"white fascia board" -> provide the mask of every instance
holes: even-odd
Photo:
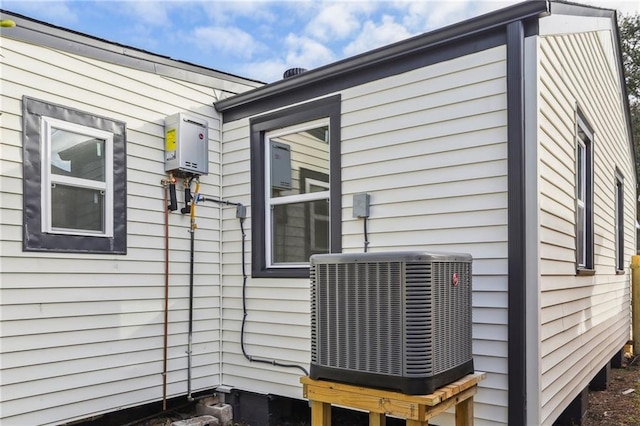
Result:
[[[539,19],[539,35],[543,36],[550,35],[557,35],[574,33],[600,31],[612,31],[612,19],[608,17],[580,16],[559,14],[552,14]]]

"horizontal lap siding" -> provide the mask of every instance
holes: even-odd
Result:
[[[629,267],[625,267],[625,275],[615,275],[615,184],[614,175],[616,168],[624,175],[625,195],[625,265],[635,250],[635,183],[632,155],[628,146],[617,76],[606,61],[598,33],[586,33],[566,36],[543,37],[540,43],[540,98],[539,127],[540,173],[541,341],[541,415],[543,424],[551,424],[577,394],[622,346],[629,336]],[[594,131],[594,175],[595,276],[575,276],[575,104],[580,107]]]
[[[2,424],[55,424],[162,399],[162,360],[164,309],[164,238],[163,191],[159,181],[163,178],[164,116],[186,110],[209,121],[210,174],[202,179],[202,192],[219,196],[219,119],[212,106],[213,89],[3,38],[1,151],[1,207],[0,240],[2,280],[1,287],[2,354],[0,360],[2,379]],[[127,243],[127,256],[22,252],[22,95],[123,121],[127,124]],[[193,390],[211,388],[219,383],[219,239],[219,208],[198,205],[196,234],[193,369]],[[173,212],[170,219],[171,248],[168,356],[168,396],[186,394],[186,357],[189,281],[189,218]]]
[[[343,246],[346,252],[362,251],[363,244],[363,221],[352,217],[351,209],[353,193],[364,192],[370,193],[371,205],[368,231],[371,251],[400,250],[425,250],[467,252],[473,254],[473,348],[475,369],[489,372],[475,399],[476,425],[507,423],[507,235],[506,50],[502,46],[347,90],[343,94],[342,112]],[[451,424],[453,416],[443,415],[433,421],[439,424]]]
[[[494,49],[342,91],[342,141],[343,251],[362,251],[362,222],[351,217],[352,194],[367,191],[371,196],[370,238],[372,251],[416,249],[468,252],[474,256],[474,337],[473,346],[476,368],[490,373],[476,398],[475,414],[478,424],[506,423],[507,379],[507,240],[506,111],[505,47]],[[309,279],[250,279],[247,283],[246,351],[252,356],[305,366],[309,365]],[[298,371],[249,362],[242,356],[239,339],[242,316],[241,234],[238,221],[231,210],[223,212],[223,383],[244,389],[302,398]],[[233,202],[250,203],[249,119],[243,119],[223,125],[223,197]],[[251,218],[246,223],[246,269],[250,270]],[[451,422],[451,417],[443,416],[440,422]]]
[[[246,296],[247,313],[245,331],[245,350],[249,356],[265,360],[273,360],[286,364],[298,365],[308,369],[310,341],[309,335],[310,309],[308,279],[264,279],[248,278]],[[296,368],[283,368],[261,363],[249,362],[242,353],[240,341],[240,332],[243,314],[242,287],[242,233],[234,208],[226,208],[223,212],[223,239],[222,254],[223,274],[223,291],[222,383],[249,391],[274,394],[301,399],[303,394],[299,382],[302,371]],[[250,183],[249,119],[223,124],[223,197],[227,200],[251,206]],[[245,224],[246,244],[245,268],[248,275],[251,271],[251,209],[247,207],[248,218]]]

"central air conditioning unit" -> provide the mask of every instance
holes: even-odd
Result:
[[[312,255],[310,263],[311,293],[311,354],[310,377],[315,380],[324,379],[368,387],[396,390],[406,394],[427,394],[474,371],[472,355],[472,257],[467,254],[416,252],[400,252]]]

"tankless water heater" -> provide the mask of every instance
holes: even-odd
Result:
[[[208,174],[208,122],[201,118],[183,113],[178,113],[165,118],[165,171],[171,171],[178,175],[182,174],[193,175],[204,175]]]

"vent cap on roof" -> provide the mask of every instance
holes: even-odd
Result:
[[[288,69],[283,73],[283,77],[284,79],[292,77],[298,75],[307,71],[307,69],[297,67],[299,68],[292,68]]]

